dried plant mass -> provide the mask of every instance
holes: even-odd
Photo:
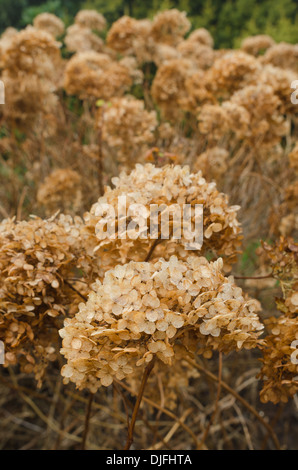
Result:
[[[4,426],[1,448],[122,449],[127,434],[125,449],[265,449],[298,447],[293,438],[298,387],[298,211],[298,160],[297,103],[292,99],[297,73],[298,45],[277,40],[266,33],[241,38],[238,49],[218,48],[216,37],[177,8],[160,11],[144,19],[124,15],[113,22],[88,3],[66,24],[52,12],[40,12],[25,29],[7,28],[0,37],[0,72],[5,94],[5,105],[1,105],[0,162],[0,340],[4,358],[0,379],[1,420]],[[188,227],[182,217],[186,206],[190,208]],[[201,229],[201,238],[189,238]]]

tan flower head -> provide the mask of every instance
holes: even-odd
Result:
[[[45,31],[53,35],[55,38],[62,35],[64,32],[65,27],[63,22],[60,18],[53,14],[49,13],[41,13],[35,17],[33,21],[33,25],[36,29],[40,30]]]
[[[99,32],[103,31],[106,27],[106,21],[103,15],[95,10],[80,10],[75,17],[75,24],[78,24],[79,26],[88,28],[91,30],[95,30]]]
[[[186,12],[182,12],[176,9],[170,9],[157,14],[153,20],[151,34],[153,38],[156,42],[164,43],[170,45],[175,46],[182,40],[185,35],[189,30],[191,26],[190,21],[186,17]]]
[[[215,348],[226,352],[243,348],[255,347],[263,327],[256,313],[259,307],[255,300],[245,300],[241,290],[221,274],[222,259],[209,263],[205,258],[191,257],[182,263],[174,256],[168,261],[161,259],[154,263],[136,262],[120,265],[107,272],[103,281],[95,284],[86,304],[82,304],[75,318],[66,320],[60,334],[63,339],[62,355],[67,359],[67,364],[62,367],[62,374],[65,383],[74,382],[79,389],[87,387],[94,393],[100,386],[109,386],[115,378],[121,380],[133,374],[136,368],[151,361],[155,357],[165,364],[171,366],[175,357],[175,347],[180,345],[185,348],[185,353],[195,345],[195,349],[207,356]]]
[[[128,89],[132,82],[128,69],[124,66],[114,61],[106,54],[101,54],[94,51],[86,51],[74,55],[69,61],[65,70],[65,79],[64,86],[68,94],[75,94],[83,99],[88,97],[93,98],[109,99],[115,96],[121,96]]]
[[[59,210],[65,213],[69,213],[72,212],[77,213],[81,207],[82,201],[82,196],[80,183],[81,177],[76,171],[67,168],[65,169],[58,169],[53,171],[50,175],[46,177],[43,183],[38,187],[37,198],[38,203],[44,206],[47,215],[53,215]]]
[[[245,38],[242,42],[241,45],[241,49],[245,52],[252,55],[256,56],[260,53],[273,46],[275,43],[274,39],[268,35],[262,34],[261,35],[257,35]]]
[[[107,188],[103,197],[99,199],[85,215],[86,230],[96,249],[95,254],[100,260],[104,269],[110,268],[121,262],[125,263],[132,259],[137,261],[145,259],[152,243],[163,236],[164,240],[156,246],[153,254],[154,258],[161,256],[168,257],[172,254],[178,254],[183,257],[189,256],[189,250],[184,248],[190,243],[181,229],[181,239],[173,238],[173,230],[179,230],[179,219],[171,218],[171,210],[179,208],[180,216],[184,204],[194,205],[202,203],[204,212],[203,229],[203,244],[198,253],[206,253],[210,250],[218,256],[223,256],[227,270],[230,263],[236,260],[239,246],[241,242],[241,232],[237,218],[238,206],[229,206],[227,197],[216,189],[215,183],[207,183],[200,173],[192,174],[187,166],[182,167],[178,165],[158,168],[151,164],[142,165],[137,164],[135,169],[129,174],[122,172],[119,177],[113,178],[115,189]],[[163,217],[169,217],[169,234],[159,232],[162,227],[158,224],[159,233],[150,230],[150,207],[164,207]],[[133,208],[137,204],[142,204],[146,211],[142,228],[136,230],[136,235],[130,235],[131,224],[129,222],[134,214]],[[106,204],[110,205],[114,212],[116,218],[115,233],[105,233],[106,222],[113,224],[114,214],[108,214],[103,218]],[[127,210],[122,215],[123,207],[118,214],[119,196],[126,196],[126,204]],[[194,224],[196,215],[191,213],[191,219]],[[145,236],[141,236],[142,230],[146,231]]]

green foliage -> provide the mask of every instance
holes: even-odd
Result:
[[[55,14],[62,18],[66,25],[71,23],[77,11],[82,8],[95,9],[103,14],[106,18],[109,26],[121,16],[128,15],[138,18],[151,18],[158,12],[166,9],[177,8],[182,11],[186,11],[192,23],[192,28],[205,27],[211,32],[215,41],[215,48],[227,48],[238,47],[243,39],[249,35],[260,34],[270,34],[277,42],[284,41],[294,43],[298,42],[298,0],[166,0],[102,0],[49,0],[45,2],[41,2],[34,0],[0,0],[0,30],[3,31],[7,26],[23,27],[27,24],[31,24],[34,16],[42,12],[47,11]]]
[[[25,8],[27,3],[26,0],[0,0],[0,30],[3,31],[9,26],[19,27],[20,25],[22,14],[23,9]]]
[[[23,10],[22,19],[22,26],[26,26],[28,24],[32,24],[33,20],[38,14],[46,12],[55,14],[59,16],[61,16],[61,4],[60,0],[51,0],[39,5],[35,5],[29,6]]]

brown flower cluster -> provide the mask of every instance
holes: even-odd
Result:
[[[98,33],[102,32],[106,27],[106,21],[103,15],[94,10],[80,10],[76,15],[74,24],[70,25],[67,29],[66,35],[64,41],[68,50],[71,52],[80,52],[89,51],[104,52],[104,41],[99,37]]]
[[[276,306],[281,313],[279,317],[271,317],[264,321],[268,331],[262,350],[263,354],[262,359],[263,366],[259,375],[264,383],[260,394],[262,401],[266,402],[271,401],[275,403],[280,401],[285,402],[298,391],[298,316],[298,244],[292,239],[287,239],[282,237],[275,245],[262,244],[272,270],[272,274],[279,281],[283,295],[281,298],[276,299]]]
[[[181,118],[181,109],[187,99],[186,80],[193,72],[194,66],[191,60],[185,59],[173,59],[167,61],[159,67],[154,78],[151,89],[152,97],[158,105],[164,118],[171,120],[179,119],[179,115]]]
[[[106,21],[103,15],[95,10],[80,10],[75,17],[75,23],[84,28],[88,28],[91,30],[97,31],[99,32],[103,31],[106,27]]]
[[[168,261],[161,259],[156,262],[132,262],[118,266],[107,272],[102,283],[97,281],[85,304],[80,304],[80,310],[74,318],[65,320],[65,327],[59,331],[64,343],[61,352],[67,359],[67,364],[63,366],[62,373],[65,383],[74,382],[79,389],[87,387],[94,393],[101,386],[109,386],[115,377],[120,380],[134,373],[135,368],[150,362],[155,357],[170,367],[175,357],[175,343],[181,344],[185,349],[185,354],[194,348],[207,354],[213,350],[229,351],[255,347],[263,327],[259,320],[257,313],[259,306],[255,300],[245,300],[240,289],[221,274],[222,259],[209,263],[205,258],[191,257],[185,262],[180,261],[174,256]]]
[[[190,21],[186,17],[186,12],[181,12],[176,9],[171,9],[157,14],[154,18],[152,24],[151,34],[153,38],[156,42],[163,43],[173,46],[175,46],[182,40],[186,33],[190,30],[191,26]]]
[[[49,216],[60,210],[64,213],[71,213],[75,214],[79,212],[82,202],[82,194],[80,184],[81,176],[75,171],[66,167],[66,169],[59,169],[55,170],[45,178],[44,182],[38,187],[37,198],[38,203],[45,207],[46,214]]]
[[[148,145],[154,141],[154,131],[157,126],[157,117],[155,111],[147,111],[144,107],[144,101],[129,97],[113,98],[103,110],[99,110],[100,118],[97,125],[101,126],[103,143],[107,144],[109,153],[114,152],[116,161],[121,164],[125,164],[127,168],[135,166],[136,161],[135,151],[137,150],[138,155],[142,154],[148,149]]]
[[[106,54],[100,53],[93,51],[87,51],[75,54],[68,62],[65,70],[64,81],[64,86],[67,93],[73,95],[78,95],[81,99],[92,98],[98,98],[106,100],[116,96],[121,96],[131,86],[132,82],[128,68],[114,61]]]
[[[62,216],[58,219],[43,220],[36,217],[27,222],[16,222],[12,220],[3,220],[0,225],[0,337],[5,346],[5,356],[6,364],[19,364],[22,370],[27,373],[33,372],[40,386],[48,362],[56,359],[58,354],[59,346],[57,331],[71,304],[77,305],[80,297],[64,283],[69,277],[74,276],[78,268],[85,269],[84,258],[80,237],[81,219]]]
[[[55,93],[59,85],[62,62],[60,54],[60,45],[53,37],[50,33],[36,29],[32,27],[28,27],[16,34],[12,35],[6,48],[3,60],[3,66],[2,79],[5,85],[6,105],[3,109],[3,113],[5,120],[25,129],[32,128],[32,122],[38,122],[41,113],[45,115],[55,112],[55,108],[57,105],[57,97]]]
[[[297,64],[298,54],[298,45],[289,44],[284,42],[280,42],[282,43],[272,45],[266,52],[263,57],[262,60],[263,63],[268,64],[269,63],[277,67],[284,69],[291,69],[297,72],[298,68]]]
[[[257,35],[245,38],[242,42],[241,45],[241,49],[247,53],[252,55],[257,56],[262,52],[268,49],[273,46],[275,42],[272,37],[268,36],[270,35],[260,34],[262,35]]]
[[[229,206],[227,197],[216,189],[215,183],[207,183],[200,173],[192,174],[187,166],[183,167],[177,165],[158,168],[151,164],[142,165],[138,163],[135,169],[129,174],[123,172],[112,180],[115,189],[107,188],[103,197],[99,199],[85,215],[86,230],[93,241],[96,252],[105,270],[114,266],[119,263],[125,263],[131,259],[138,261],[146,258],[150,246],[157,240],[161,242],[155,248],[153,257],[168,257],[172,254],[178,254],[184,257],[188,256],[190,247],[200,248],[204,254],[211,250],[217,257],[223,256],[226,271],[231,269],[231,263],[235,262],[241,242],[241,231],[237,217],[238,206]],[[203,246],[199,245],[194,241],[190,241],[187,230],[181,234],[181,240],[177,235],[180,226],[182,210],[184,204],[189,204],[193,208],[198,204],[203,204]],[[169,233],[159,233],[163,225],[158,223],[157,229],[150,229],[151,207],[157,206],[162,209],[163,217],[169,219]],[[119,207],[119,200],[122,196],[126,196],[127,208],[134,208],[131,212],[123,207]],[[106,232],[106,225],[113,227],[114,216],[116,217],[115,234]],[[193,228],[198,216],[193,210],[189,217]],[[142,204],[146,210],[146,214],[137,213],[137,204]],[[138,220],[132,228],[129,222],[138,214]],[[113,209],[112,213],[106,213],[106,204],[110,205]]]
[[[84,27],[80,25],[75,23],[67,28],[66,37],[65,35],[64,41],[67,48],[70,52],[81,52],[90,51],[99,52],[103,52],[104,46],[104,42],[99,36],[92,32],[91,28]]]
[[[64,32],[65,27],[63,21],[55,15],[50,13],[41,13],[34,18],[33,24],[34,28],[38,29],[39,30],[45,31],[53,35],[54,38],[61,36]]]
[[[109,30],[107,37],[107,45],[112,49],[118,52],[128,55],[133,54],[135,47],[141,47],[137,45],[138,42],[142,42],[142,47],[144,42],[147,38],[148,41],[148,34],[151,29],[151,22],[148,20],[137,20],[133,18],[126,16],[122,16],[119,20],[115,21]]]

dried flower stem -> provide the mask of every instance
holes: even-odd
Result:
[[[90,418],[92,405],[94,394],[90,392],[89,399],[87,405],[86,413],[85,418],[84,432],[83,433],[81,448],[83,450],[85,450],[86,443],[89,427]]]
[[[206,440],[212,424],[215,418],[218,409],[218,405],[221,391],[222,379],[222,354],[220,351],[219,356],[219,360],[218,381],[217,393],[214,410],[212,415],[206,428],[201,441],[198,447],[198,450],[200,450],[204,444]]]
[[[102,136],[102,131],[104,116],[104,110],[102,106],[100,113],[100,118],[98,128],[98,146],[99,150],[98,155],[98,178],[99,192],[99,196],[101,196],[104,194],[103,177],[103,148],[102,141],[103,143]]]
[[[65,284],[71,289],[75,292],[86,302],[88,301],[87,297],[80,293],[68,280],[64,279]]]
[[[182,420],[169,410],[150,399],[146,397],[143,397],[143,401],[147,403],[154,408],[158,409],[159,410],[166,415],[180,424],[180,425],[192,438],[197,449],[198,444],[199,444],[196,436],[194,433]],[[136,392],[132,389],[122,382],[117,380],[118,379],[114,379],[114,383],[115,382],[130,393],[131,394],[136,396]]]
[[[148,262],[150,259],[157,245],[163,241],[159,239],[156,239],[151,246],[149,251],[145,259],[145,262]]]
[[[233,276],[235,280],[236,279],[245,279],[243,280],[250,279],[254,279],[252,280],[265,279],[274,278],[273,274],[271,272],[270,274],[261,276]]]
[[[133,440],[133,434],[137,416],[142,399],[146,384],[148,380],[150,374],[154,366],[155,360],[156,359],[152,359],[151,361],[146,367],[143,375],[141,384],[134,408],[132,416],[128,430],[128,436],[126,444],[124,448],[124,450],[129,450],[132,444]]]

